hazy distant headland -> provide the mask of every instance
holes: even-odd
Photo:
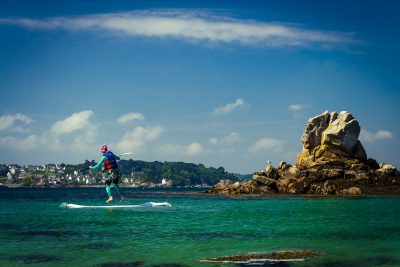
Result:
[[[268,162],[262,172],[255,172],[251,180],[244,182],[223,182],[208,190],[209,193],[238,194],[272,194],[276,193],[291,194],[347,195],[360,195],[364,194],[373,195],[400,195],[400,173],[393,165],[386,163],[379,163],[375,160],[367,157],[366,151],[358,138],[361,128],[357,120],[347,110],[339,113],[327,111],[317,116],[309,119],[305,127],[301,140],[303,147],[302,151],[298,154],[295,167],[283,161],[275,168]]]

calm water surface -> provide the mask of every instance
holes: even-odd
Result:
[[[131,209],[71,209],[62,207],[62,203],[72,203],[84,205],[104,205],[105,193],[103,188],[50,189],[12,189],[0,188],[0,266],[187,266],[234,266],[234,264],[201,263],[199,259],[253,252],[267,252],[292,249],[311,249],[324,253],[321,257],[303,262],[281,263],[265,263],[265,266],[400,266],[400,198],[369,197],[353,198],[286,196],[232,198],[220,196],[202,194],[198,192],[155,191],[139,189],[125,189],[128,199],[127,204],[141,204],[149,202],[169,202],[173,207],[156,207],[144,206]]]

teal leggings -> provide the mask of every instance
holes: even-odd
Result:
[[[119,169],[115,169],[106,173],[106,191],[109,197],[110,195],[111,197],[111,183],[113,183],[116,189],[120,196],[122,196],[122,193],[120,188],[118,184],[119,180],[121,176],[118,170]]]
[[[111,197],[111,187],[109,183],[106,183],[106,191],[109,197],[110,195]],[[122,195],[122,193],[120,188],[118,184],[119,183],[114,183],[114,186],[117,191],[118,192],[121,197]]]

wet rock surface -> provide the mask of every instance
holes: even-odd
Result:
[[[400,173],[393,165],[386,163],[379,164],[376,160],[367,157],[367,153],[358,139],[361,127],[356,119],[349,112],[343,111],[339,113],[333,112],[325,112],[308,120],[301,139],[303,150],[298,154],[295,167],[283,161],[276,168],[268,162],[262,172],[255,172],[249,181],[232,183],[226,181],[215,186],[207,191],[207,193],[229,194],[272,194],[276,193],[291,194],[344,195],[348,196],[367,195],[400,195]]]

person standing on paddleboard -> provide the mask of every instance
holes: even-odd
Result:
[[[118,166],[117,161],[118,160],[120,160],[120,157],[109,150],[108,151],[107,145],[101,145],[100,150],[103,155],[99,162],[94,166],[88,167],[93,170],[99,169],[98,168],[102,165],[103,165],[105,170],[106,186],[106,191],[108,195],[108,199],[106,203],[112,202],[113,198],[111,194],[111,183],[114,183],[114,186],[119,194],[122,202],[126,199],[125,198],[122,194],[121,190],[118,184],[119,181],[121,177]]]

